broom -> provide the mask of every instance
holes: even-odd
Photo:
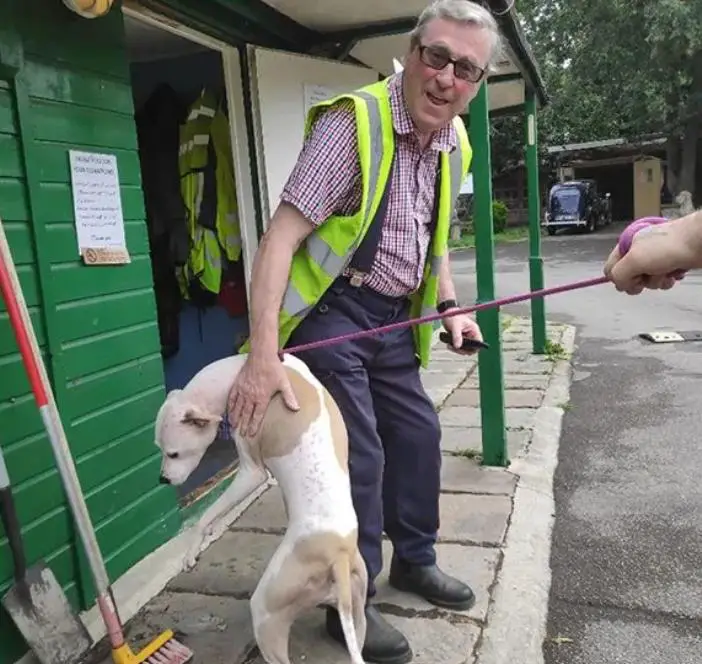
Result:
[[[117,664],[184,664],[192,659],[193,652],[175,639],[172,630],[166,630],[136,655],[125,641],[122,626],[109,589],[109,579],[81,488],[65,433],[31,322],[3,226],[0,219],[0,290],[5,301],[11,324],[37,405],[39,409],[83,544],[98,593],[97,602],[110,640],[113,661]]]

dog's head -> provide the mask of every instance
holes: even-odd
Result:
[[[216,437],[219,425],[222,419],[220,415],[208,412],[200,405],[192,401],[180,390],[173,390],[168,395],[157,414],[155,430],[155,441],[162,453],[161,482],[180,485],[186,480],[199,464],[207,449]]]

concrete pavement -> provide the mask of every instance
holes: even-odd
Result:
[[[550,532],[553,512],[551,485],[563,412],[568,400],[569,360],[531,356],[529,320],[515,318],[503,332],[508,440],[513,463],[510,469],[481,468],[477,459],[481,446],[477,367],[473,358],[461,358],[439,347],[422,379],[439,412],[444,432],[440,539],[437,558],[445,570],[471,583],[478,599],[474,608],[464,612],[447,611],[391,589],[386,580],[387,568],[379,582],[377,602],[390,621],[402,629],[412,643],[416,664],[489,664],[527,662],[540,651],[545,631]],[[128,624],[129,640],[135,648],[167,627],[175,628],[181,639],[195,651],[197,660],[211,664],[263,664],[253,644],[248,601],[283,532],[285,517],[280,493],[274,485],[259,498],[203,554],[195,569],[178,576]],[[323,633],[324,611],[317,609],[294,625],[291,638],[292,662],[346,663],[349,656]],[[574,329],[565,325],[549,325],[549,338],[569,355],[573,347]],[[387,562],[391,551],[386,542]]]

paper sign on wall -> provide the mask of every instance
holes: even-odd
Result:
[[[474,194],[474,187],[473,174],[469,172],[461,187],[459,193],[463,195],[468,194]]]
[[[130,263],[130,259],[126,244],[124,222],[116,155],[69,150],[75,221],[79,253],[86,264],[90,265]]]
[[[339,94],[339,92],[326,86],[314,84],[306,84],[303,86],[304,90],[304,114],[306,118],[309,111],[312,106],[322,101],[325,101]]]

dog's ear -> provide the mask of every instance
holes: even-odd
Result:
[[[191,424],[199,428],[203,428],[213,423],[221,421],[221,416],[210,413],[197,406],[189,406],[185,412],[181,421],[186,424]]]

